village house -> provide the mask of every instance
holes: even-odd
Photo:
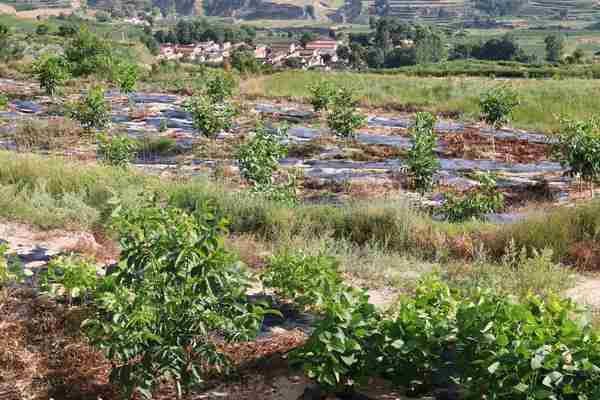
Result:
[[[212,62],[221,62],[224,58],[228,57],[232,46],[230,42],[226,42],[220,45],[212,41],[187,45],[163,44],[160,48],[159,59],[174,60],[184,59],[189,61]],[[215,60],[222,60],[220,61],[213,61]]]
[[[298,48],[296,44],[292,42],[284,42],[282,43],[272,43],[269,47],[267,58],[268,62],[273,65],[278,65],[282,63],[285,59],[299,57]]]

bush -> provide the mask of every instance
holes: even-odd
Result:
[[[177,145],[175,140],[167,137],[145,137],[139,141],[139,145],[137,150],[139,155],[161,155],[165,156],[174,154],[177,150]]]
[[[434,131],[435,122],[435,118],[432,114],[419,112],[416,116],[416,122],[411,132],[412,142],[412,146],[408,153],[407,161],[406,159],[408,172],[411,177],[413,186],[421,193],[431,189],[433,185],[433,179],[435,174],[439,168],[440,164],[435,152],[437,144],[437,138]]]
[[[76,76],[83,76],[95,73],[96,74],[106,72],[112,64],[112,59],[111,48],[108,42],[91,31],[85,26],[81,26],[78,30],[73,33],[73,37],[65,47],[65,56],[71,66],[71,72]],[[64,32],[65,35],[72,32]],[[61,34],[60,30],[63,26],[58,29]]]
[[[284,253],[272,257],[266,270],[262,277],[262,282],[265,287],[273,289],[278,296],[291,302],[293,306],[302,309],[313,306],[321,308],[333,297],[342,291],[342,280],[338,270],[339,264],[335,258],[321,254],[313,257],[302,253]]]
[[[236,84],[235,80],[232,75],[227,73],[217,74],[206,83],[206,95],[211,99],[213,103],[220,103],[232,97]]]
[[[449,222],[459,222],[474,218],[481,218],[486,214],[496,212],[504,207],[504,195],[497,190],[496,179],[494,175],[487,173],[482,173],[476,178],[481,182],[481,187],[475,190],[469,192],[464,196],[460,198],[450,193],[444,193],[444,202],[441,208],[441,212]]]
[[[330,104],[335,93],[335,88],[331,82],[325,81],[321,81],[316,84],[312,86],[310,86],[309,90],[311,94],[310,102],[315,112],[319,112],[323,110],[328,110]]]
[[[70,106],[69,113],[70,117],[80,122],[83,128],[87,130],[95,129],[102,129],[109,125],[111,120],[109,103],[105,99],[105,92],[103,87],[99,86],[95,86],[90,89],[86,95],[76,103]]]
[[[98,280],[96,266],[90,261],[78,256],[73,255],[69,256],[62,256],[53,259],[49,262],[47,271],[42,274],[40,280],[40,286],[43,291],[55,297],[64,296],[69,304],[72,304],[73,299],[84,299],[95,291]]]
[[[0,94],[0,110],[4,110],[8,108],[9,102],[9,101],[8,97],[2,94]]]
[[[255,186],[268,186],[273,184],[273,173],[279,168],[279,160],[287,155],[287,148],[281,141],[287,137],[287,127],[272,129],[267,128],[262,125],[258,125],[251,139],[244,144],[240,145],[236,153],[236,158],[238,162],[241,176],[248,182]]]
[[[32,274],[30,270],[25,270],[17,258],[8,258],[8,245],[4,243],[0,243],[0,289],[12,282],[19,283],[23,281],[27,277],[31,276]]]
[[[545,300],[532,294],[521,302],[509,296],[496,294],[493,290],[452,291],[438,280],[429,278],[418,287],[414,298],[406,299],[399,304],[393,318],[384,321],[381,330],[385,339],[380,355],[387,375],[393,376],[396,383],[412,388],[419,393],[431,393],[435,386],[451,386],[457,382],[462,398],[469,399],[592,399],[600,396],[600,338],[574,303],[551,296]]]
[[[136,391],[149,399],[158,383],[166,379],[174,383],[179,397],[193,386],[201,382],[208,372],[216,373],[226,370],[229,364],[222,345],[227,342],[249,340],[255,336],[260,327],[264,311],[261,307],[248,305],[246,293],[250,286],[249,274],[242,264],[223,247],[223,237],[226,232],[225,223],[212,210],[202,206],[192,215],[171,206],[144,206],[126,210],[122,209],[115,214],[115,225],[120,233],[121,261],[113,274],[109,275],[100,292],[97,317],[85,322],[84,326],[92,343],[105,351],[112,363],[111,381],[122,386],[125,397],[130,398]]]
[[[378,363],[375,356],[377,344],[381,341],[379,330],[380,316],[373,305],[369,303],[366,293],[346,287],[330,299],[324,311],[324,318],[319,321],[307,342],[301,347],[292,352],[292,360],[302,365],[308,377],[336,392],[344,392],[351,391],[353,387],[365,382],[367,378],[374,375],[378,368]]]
[[[58,91],[58,87],[67,79],[69,78],[69,66],[67,61],[63,57],[57,56],[45,56],[33,64],[33,69],[40,83],[40,88],[44,90],[47,95],[52,96],[56,95]]]
[[[497,88],[493,88],[482,95],[480,99],[480,104],[483,120],[487,123],[498,129],[509,122],[513,113],[515,108],[519,105],[519,101],[517,93],[513,90],[507,87],[501,87]]]
[[[600,119],[592,118],[586,121],[576,121],[565,119],[561,120],[562,128],[562,132],[558,137],[558,143],[554,145],[553,152],[554,156],[559,159],[562,165],[569,168],[567,175],[573,177],[577,177],[590,184],[592,196],[593,196],[593,184],[600,176]]]
[[[109,165],[123,168],[127,168],[128,164],[135,158],[136,153],[138,150],[138,145],[136,141],[124,135],[116,136],[109,138],[105,135],[98,135],[98,153],[102,158],[103,163]]]
[[[366,117],[356,110],[357,102],[354,98],[354,94],[350,89],[342,88],[337,91],[332,100],[332,104],[327,119],[328,126],[333,132],[336,135],[343,138],[348,139],[354,138],[356,134],[355,131],[363,126],[366,122]]]
[[[212,138],[216,137],[220,132],[231,129],[237,112],[233,106],[226,102],[215,102],[214,97],[198,96],[189,100],[185,106],[186,110],[192,114],[193,126],[202,134],[207,137]]]
[[[133,64],[124,63],[116,66],[113,75],[113,79],[117,84],[121,92],[125,94],[128,94],[134,91],[137,82],[139,77],[139,71],[137,65]]]

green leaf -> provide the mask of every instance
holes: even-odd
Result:
[[[497,371],[500,366],[500,362],[496,361],[488,367],[488,372],[491,374],[493,374]]]

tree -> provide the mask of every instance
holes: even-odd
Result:
[[[137,65],[128,63],[121,63],[116,66],[113,72],[113,80],[118,84],[119,88],[122,93],[127,94],[131,93],[135,88],[139,75],[139,70]]]
[[[253,51],[249,50],[237,50],[232,53],[231,58],[231,65],[241,73],[246,74],[255,74],[261,72],[261,65],[255,56]]]
[[[561,120],[562,131],[558,138],[558,143],[554,146],[553,151],[555,158],[559,159],[562,165],[569,168],[566,174],[572,177],[576,177],[589,184],[592,198],[594,194],[594,183],[598,181],[600,177],[600,119],[596,118],[592,118],[585,121],[577,121],[566,119]]]
[[[236,154],[241,176],[249,183],[256,187],[268,187],[273,185],[273,175],[279,166],[279,160],[285,157],[288,153],[288,148],[281,142],[287,137],[287,129],[270,129],[262,125],[258,125],[254,131],[253,135],[250,140],[239,147]]]
[[[302,46],[302,47],[306,47],[307,44],[317,39],[318,36],[315,34],[311,32],[304,32],[301,36],[299,40]]]
[[[86,95],[73,105],[71,105],[68,113],[70,117],[80,122],[83,128],[89,131],[94,128],[99,129],[105,128],[111,122],[110,110],[110,106],[105,97],[105,89],[101,86],[95,86],[90,89]]]
[[[59,56],[45,55],[33,64],[33,69],[40,83],[40,87],[44,90],[47,95],[52,96],[57,94],[59,85],[69,78],[69,67],[67,62],[64,58]]]
[[[375,68],[375,69],[384,67],[385,61],[385,55],[382,49],[374,47],[369,49],[367,53],[366,58],[367,65],[371,68]]]
[[[331,105],[327,119],[328,126],[335,135],[347,139],[355,138],[356,130],[362,127],[366,122],[366,117],[357,110],[357,101],[354,97],[354,92],[348,88],[342,88],[337,90],[333,96]]]
[[[331,103],[336,90],[332,82],[323,80],[309,87],[309,91],[311,92],[311,97],[310,102],[315,112],[319,112],[328,109]]]
[[[209,96],[197,96],[189,100],[185,106],[186,110],[192,114],[193,126],[202,134],[207,137],[212,138],[216,137],[221,132],[230,129],[233,125],[234,118],[237,113],[233,106],[227,102],[218,102],[213,98]]]
[[[485,122],[493,126],[498,129],[509,122],[513,113],[515,108],[520,104],[517,93],[509,87],[498,87],[485,92],[480,98],[480,107],[482,112],[482,116]]]
[[[191,214],[167,204],[156,205],[154,200],[138,207],[117,210],[113,222],[120,235],[121,259],[114,272],[107,276],[97,292],[97,312],[82,325],[91,343],[104,351],[112,363],[111,382],[122,386],[124,398],[131,399],[137,393],[149,399],[160,382],[167,380],[173,384],[179,399],[208,375],[227,371],[231,365],[222,344],[253,339],[259,331],[265,311],[260,305],[251,305],[246,294],[251,281],[249,272],[236,256],[225,249],[223,240],[226,233],[226,224],[216,211],[202,204],[197,205],[195,213]]]
[[[77,32],[73,38],[67,45],[65,49],[65,56],[71,65],[73,74],[77,76],[87,75],[101,71],[105,71],[112,61],[110,47],[108,43],[89,30],[87,27],[81,27]]]
[[[550,62],[557,62],[561,61],[564,55],[565,47],[565,39],[563,35],[557,34],[553,34],[546,37],[544,41],[546,46],[546,60]]]
[[[411,177],[413,186],[422,194],[431,189],[433,185],[433,178],[440,166],[440,162],[436,156],[435,151],[437,144],[437,138],[435,134],[434,129],[436,119],[431,113],[419,112],[416,116],[415,124],[411,131],[412,146],[408,153],[407,160],[406,159],[408,172]]]
[[[206,84],[206,95],[215,103],[220,103],[233,96],[233,93],[236,86],[236,82],[233,76],[229,73],[218,73],[208,80]]]
[[[365,47],[364,47],[357,43],[352,43],[350,46],[350,52],[348,60],[350,64],[353,68],[358,69],[362,68],[365,64],[366,56],[367,56]]]

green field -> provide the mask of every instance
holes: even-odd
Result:
[[[430,78],[352,73],[332,73],[328,74],[295,71],[278,73],[273,75],[249,79],[242,84],[243,93],[248,96],[270,98],[285,98],[306,101],[309,95],[308,87],[321,79],[331,80],[341,85],[354,86],[364,106],[389,107],[399,109],[419,109],[442,113],[458,113],[468,120],[476,120],[479,114],[478,101],[480,94],[491,87],[506,85],[513,87],[519,94],[521,105],[516,112],[513,125],[519,128],[549,132],[555,131],[559,126],[557,116],[564,115],[575,118],[585,118],[595,115],[600,107],[600,81],[579,79],[552,80],[548,79],[540,80],[533,79],[505,80],[482,78]]]

